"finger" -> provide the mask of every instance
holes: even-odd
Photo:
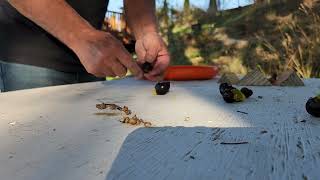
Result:
[[[101,78],[107,77],[106,76],[104,73],[100,72],[98,73],[92,74],[96,77]]]
[[[101,78],[106,77],[106,73],[104,71],[98,70],[94,70],[96,71],[87,71],[88,73],[94,75],[96,77]]]
[[[106,66],[107,67],[104,67],[102,71],[103,71],[104,77],[116,77],[116,75],[110,67]]]
[[[158,55],[158,52],[156,48],[151,48],[153,49],[147,49],[144,57],[144,61],[147,62],[153,63],[156,59]]]
[[[144,75],[143,75],[139,77],[135,77],[136,80],[145,80],[145,79]]]
[[[162,74],[163,75],[153,76],[149,74],[144,74],[144,77],[148,80],[156,82],[161,81],[164,79],[164,75]]]
[[[118,53],[117,51],[117,58],[120,62],[123,65],[135,76],[139,78],[144,75],[141,69],[138,65],[133,59],[130,54],[130,53],[125,50],[123,46]]]
[[[169,55],[163,55],[158,57],[153,69],[150,73],[147,73],[152,76],[157,76],[165,73],[165,72],[168,67],[170,62],[170,58]]]
[[[92,74],[96,77],[102,78],[109,77],[115,77],[115,74],[111,72],[98,72],[94,74]]]
[[[135,48],[137,57],[137,61],[139,64],[143,64],[145,61],[144,59],[146,52],[142,44],[143,43],[136,43],[136,47]]]
[[[111,65],[111,68],[115,75],[119,77],[124,77],[127,73],[127,69],[117,60],[113,60],[115,61],[112,61],[110,65]]]

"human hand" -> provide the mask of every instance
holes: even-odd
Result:
[[[129,52],[124,48],[121,42],[114,37],[109,33],[101,31],[95,30],[85,34],[72,48],[79,58],[81,62],[84,66],[88,73],[92,74],[98,77],[104,77],[108,76],[115,77],[115,76],[124,77],[129,69],[133,75],[140,79],[143,77],[143,73],[141,69],[138,65],[133,59]]]
[[[138,59],[138,63],[141,65],[146,62],[150,62],[153,66],[153,70],[151,72],[147,73],[144,74],[144,77],[149,80],[154,81],[159,81],[163,79],[165,71],[169,65],[170,61],[170,56],[166,46],[163,40],[158,33],[154,32],[150,33],[147,33],[139,39],[137,39],[135,47],[136,52]]]

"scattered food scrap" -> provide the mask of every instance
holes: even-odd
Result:
[[[312,98],[311,98],[307,101],[306,106],[305,106],[308,113],[315,117],[320,117],[320,95],[317,96]]]
[[[122,121],[121,119],[120,122],[129,124],[134,125],[139,125],[144,121],[141,119],[137,118],[137,117],[135,114],[132,118],[128,117],[124,117]]]
[[[239,81],[237,85],[244,86],[270,86],[272,85],[267,78],[260,68],[256,68],[254,71],[250,72]]]
[[[148,127],[152,127],[152,126],[151,122],[144,122],[144,126],[150,128]]]
[[[131,113],[131,111],[127,108],[129,107],[125,106],[122,108],[122,110],[126,115],[130,115]]]
[[[164,82],[160,82],[155,85],[156,94],[159,95],[164,95],[168,93],[170,88],[170,82],[168,81]]]
[[[235,73],[224,73],[219,80],[218,83],[226,83],[231,84],[233,85],[238,83],[239,81],[239,79]]]
[[[139,119],[135,114],[132,118],[128,117],[124,117],[123,120],[120,121],[120,122],[129,124],[134,125],[138,125],[142,124],[146,127],[150,127],[153,125],[149,122],[147,122],[142,119]]]
[[[184,121],[188,121],[192,118],[189,117],[185,117]]]
[[[120,122],[133,125],[138,125],[142,124],[146,127],[151,127],[152,125],[151,123],[138,118],[135,114],[133,117],[126,117],[129,115],[133,114],[132,113],[130,109],[127,106],[121,107],[115,104],[111,104],[101,103],[100,104],[96,104],[96,108],[100,110],[108,109],[109,108],[111,110],[118,110],[124,112],[126,116],[124,116],[122,120],[120,120]]]
[[[223,98],[227,103],[240,102],[244,101],[245,99],[250,97],[253,93],[252,90],[251,90],[247,88],[243,88],[240,90],[239,90],[231,85],[227,83],[221,83],[219,89],[220,93],[223,97]]]
[[[17,122],[15,121],[11,122],[8,123],[8,124],[13,126],[16,125]]]
[[[96,107],[97,109],[102,110],[104,109],[117,110],[124,112],[126,115],[130,115],[131,113],[131,111],[127,108],[129,107],[123,106],[125,107],[121,107],[115,104],[111,104],[101,103],[99,104],[97,104]]]

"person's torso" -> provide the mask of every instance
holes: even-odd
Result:
[[[0,61],[14,62],[18,63],[27,64],[50,68],[62,71],[73,72],[83,71],[84,69],[77,57],[72,51],[59,41],[34,23],[22,15],[5,0],[0,0]],[[66,0],[66,2],[94,27],[100,30],[104,19],[107,8],[108,0]]]

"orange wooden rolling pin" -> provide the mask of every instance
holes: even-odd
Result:
[[[218,73],[218,68],[215,66],[196,66],[186,65],[183,65],[179,66],[169,66],[165,74],[165,80],[172,81],[180,81],[199,80],[208,80],[214,78]]]

